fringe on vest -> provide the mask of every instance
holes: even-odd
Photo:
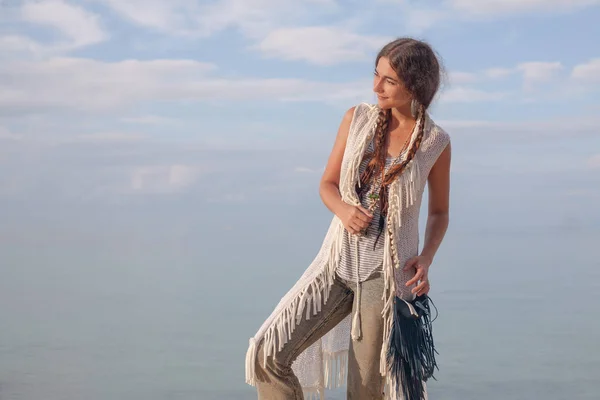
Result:
[[[386,378],[385,391],[386,400],[427,400],[426,381],[432,374],[432,367],[436,366],[430,322],[421,310],[420,319],[413,321],[413,325],[400,319],[406,301],[396,296],[395,271],[400,268],[395,236],[402,225],[401,215],[404,208],[412,206],[417,199],[417,186],[420,179],[418,161],[415,156],[395,183],[390,185],[387,222],[383,256],[383,268],[384,282],[382,318],[384,322],[383,343],[380,355],[380,374]],[[339,263],[342,248],[344,226],[338,218],[334,217],[332,222],[333,226],[333,239],[328,252],[328,259],[323,269],[309,282],[298,293],[275,317],[263,336],[264,361],[282,349],[303,317],[309,319],[320,312],[322,306],[327,302]],[[340,182],[340,192],[345,202],[356,205],[361,204],[354,188],[359,179],[358,170],[365,150],[374,133],[374,127],[352,153],[345,155],[349,159],[346,172],[342,171]],[[325,387],[336,388],[345,385],[347,376],[347,351],[343,351],[330,356],[326,356],[324,361]],[[250,338],[245,365],[246,383],[256,386],[256,367],[258,347],[257,338]],[[324,399],[323,388],[305,388],[308,399]],[[412,335],[420,343],[402,342],[405,335]],[[424,317],[426,322],[422,323]]]

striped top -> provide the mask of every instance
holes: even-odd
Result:
[[[340,255],[340,262],[336,272],[341,278],[351,282],[365,282],[373,273],[382,271],[385,231],[385,221],[384,224],[384,230],[377,241],[380,213],[378,206],[373,213],[373,218],[365,236],[358,237],[358,248],[357,250],[354,237],[350,242],[350,235],[348,231],[344,229],[342,247]],[[368,160],[363,159],[359,168],[359,177],[368,165]],[[365,194],[360,199],[364,208],[368,208],[368,200]],[[368,145],[367,153],[374,151],[374,138]],[[395,158],[388,156],[386,160],[386,168],[390,166]],[[358,250],[358,277],[354,259]],[[403,150],[402,159],[406,154],[406,150]]]

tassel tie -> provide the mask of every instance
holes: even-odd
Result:
[[[351,333],[352,339],[357,341],[361,339],[362,335],[361,324],[360,310],[361,306],[361,299],[362,285],[360,281],[359,271],[358,244],[359,237],[354,235],[354,250],[355,252],[354,261],[356,269],[356,308],[353,316]]]
[[[425,382],[430,378],[436,379],[433,375],[434,371],[437,367],[435,356],[437,352],[434,345],[432,333],[432,322],[429,304],[430,300],[427,295],[423,295],[410,302],[395,296],[393,316],[393,323],[389,343],[387,358],[389,369],[392,375],[396,392],[403,394],[405,400],[426,400]]]

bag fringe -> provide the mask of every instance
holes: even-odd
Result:
[[[390,377],[390,378],[386,380],[384,391],[384,400],[407,400],[405,396],[400,392],[397,391],[396,387],[396,383],[394,379]],[[425,389],[423,399],[428,400],[427,386],[426,382],[422,382]]]
[[[411,303],[396,297],[394,304],[394,322],[390,339],[389,348],[387,356],[388,366],[393,383],[392,388],[395,392],[401,392],[406,400],[425,400],[426,396],[425,382],[430,378],[436,379],[432,376],[437,366],[435,358],[436,351],[433,340],[431,319],[428,296],[424,295],[419,297]]]

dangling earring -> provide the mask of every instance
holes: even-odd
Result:
[[[415,118],[416,118],[418,114],[419,102],[414,99],[412,99],[411,102],[411,115]]]

